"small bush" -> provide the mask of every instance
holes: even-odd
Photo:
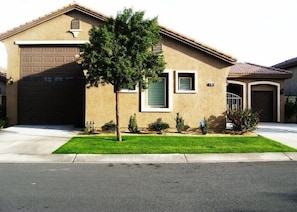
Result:
[[[180,133],[184,130],[185,126],[184,124],[184,120],[179,114],[178,112],[175,119],[176,123],[176,128],[178,133]]]
[[[4,119],[0,118],[0,129],[6,127],[8,123],[6,119]]]
[[[246,109],[244,110],[235,110],[227,111],[227,113],[226,113],[229,120],[231,121],[233,125],[233,129],[232,130],[242,133],[256,129],[257,126],[260,120],[259,115],[259,113],[251,111],[253,110],[251,109]]]
[[[102,126],[101,128],[103,131],[107,131],[114,132],[116,128],[116,124],[112,121],[111,121],[107,123]]]
[[[91,121],[90,122],[86,122],[86,125],[84,130],[85,134],[94,134],[95,132],[95,123]]]
[[[169,124],[164,122],[163,123],[160,117],[158,120],[157,118],[157,121],[150,124],[149,125],[149,129],[152,130],[159,132],[161,132],[161,131],[169,128]]]
[[[128,128],[131,133],[137,133],[139,132],[137,124],[136,115],[135,113],[132,117],[131,115],[129,120],[128,127]]]

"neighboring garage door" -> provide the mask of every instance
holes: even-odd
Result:
[[[274,114],[274,106],[273,95],[273,91],[253,91],[252,94],[252,107],[253,111],[258,112],[260,112],[260,121],[263,122],[274,122],[276,121],[274,117],[276,117]]]
[[[79,51],[78,47],[65,46],[61,47],[39,46],[21,46],[21,66],[20,79],[18,93],[18,124],[67,124],[82,125],[84,121],[85,87],[83,73],[80,66],[75,61],[75,56]]]

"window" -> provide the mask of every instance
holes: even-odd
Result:
[[[170,70],[165,70],[160,77],[160,81],[156,82],[150,82],[150,79],[148,79],[148,88],[141,93],[141,111],[144,112],[171,112],[172,110],[172,96],[173,80],[172,71]]]
[[[166,92],[167,88],[166,77],[160,77],[160,81],[152,83],[149,78],[149,82],[147,96],[148,106],[150,107],[161,108],[165,108],[167,105],[167,94]]]
[[[175,87],[176,93],[196,93],[197,91],[197,76],[196,78],[197,72],[195,71],[176,71],[175,74]]]

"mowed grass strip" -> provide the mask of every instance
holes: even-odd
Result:
[[[185,154],[214,153],[236,153],[267,152],[296,152],[296,149],[291,148],[279,143],[261,136],[220,136],[216,137],[210,136],[162,136],[123,136],[123,142],[117,142],[115,136],[89,136],[75,137],[54,152],[56,154],[159,154],[180,153]]]

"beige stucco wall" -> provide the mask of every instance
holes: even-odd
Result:
[[[174,88],[171,94],[173,102],[172,112],[141,112],[141,97],[139,89],[136,93],[120,93],[120,124],[123,129],[127,128],[129,119],[131,115],[136,114],[139,128],[146,128],[151,123],[160,118],[165,122],[169,123],[170,127],[174,129],[176,113],[180,113],[186,124],[193,128],[197,128],[199,123],[204,117],[211,120],[211,126],[217,128],[224,128],[225,120],[223,114],[226,108],[226,79],[228,74],[229,68],[225,63],[219,61],[215,58],[193,49],[185,46],[167,38],[163,38],[163,48],[166,65],[166,70],[170,70],[174,72],[177,70],[188,70],[197,72],[198,92],[193,94],[176,93]],[[111,120],[115,122],[115,96],[111,85],[106,85],[95,88],[86,89],[86,121],[94,121],[98,129],[103,125]],[[212,87],[206,86],[208,82],[214,82],[216,86]],[[176,76],[173,72],[172,77]]]

